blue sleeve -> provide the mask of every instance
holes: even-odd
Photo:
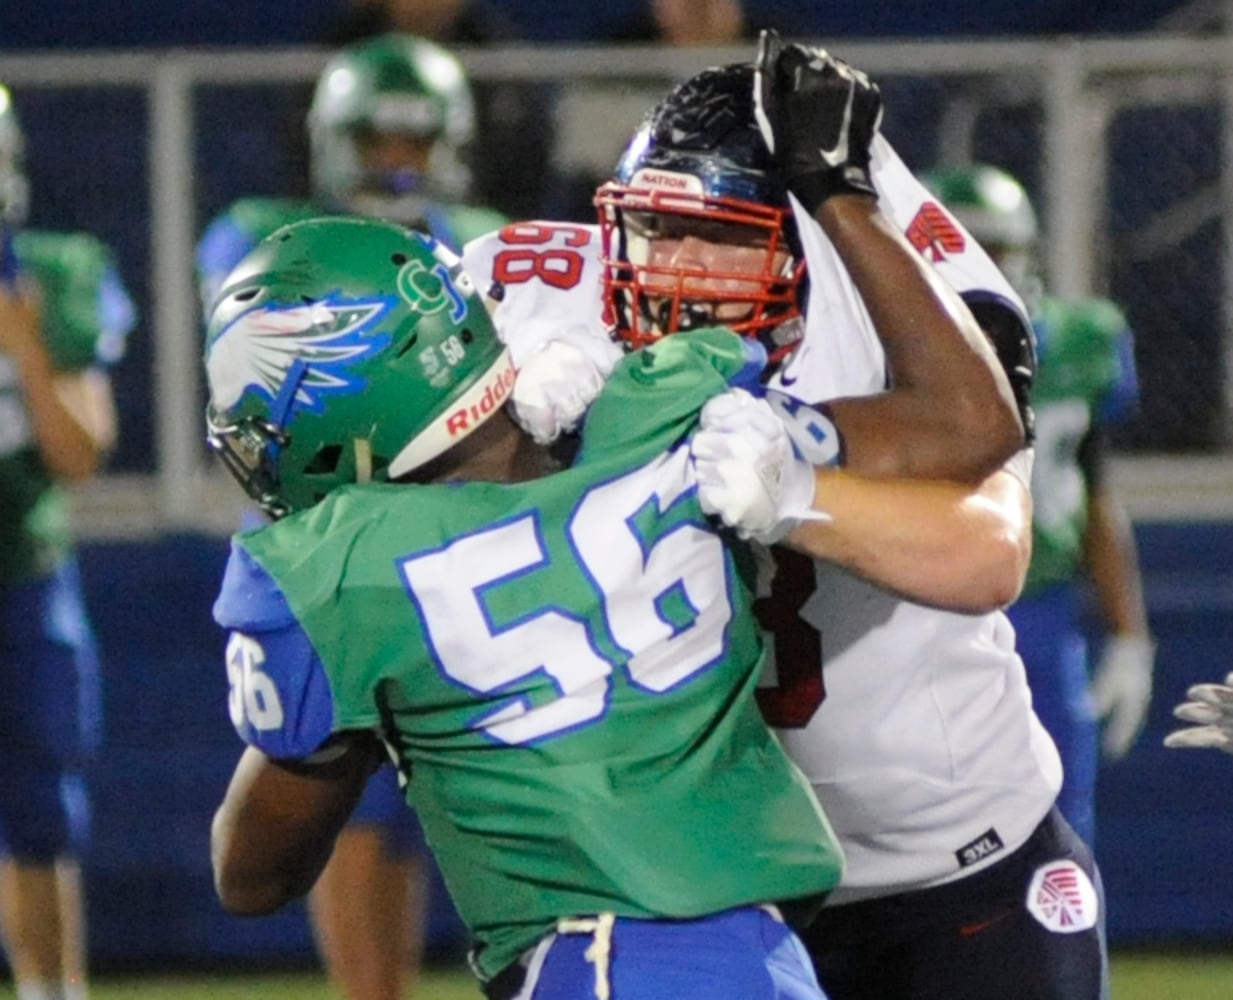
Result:
[[[757,340],[751,337],[741,337],[741,344],[745,358],[744,366],[728,380],[730,387],[743,389],[756,396],[764,393],[763,376],[768,363],[768,355],[764,346]]]
[[[224,628],[251,631],[262,631],[296,624],[295,617],[277,583],[243,547],[237,540],[233,539],[219,595],[215,602],[213,612],[216,622]]]
[[[226,664],[230,689],[229,706],[231,721],[241,739],[275,759],[304,759],[317,750],[333,733],[334,708],[332,694],[325,668],[310,640],[294,616],[275,580],[240,546],[234,542],[220,592],[213,609],[216,622],[231,633],[226,649]]]
[[[98,295],[100,334],[96,350],[96,358],[101,365],[110,366],[119,361],[124,354],[127,338],[137,323],[137,310],[114,265],[108,266],[100,280]]]
[[[1096,417],[1098,423],[1109,425],[1120,424],[1128,418],[1138,402],[1139,389],[1135,359],[1133,337],[1129,329],[1125,329],[1119,334],[1114,343],[1116,358],[1117,378],[1102,401]]]

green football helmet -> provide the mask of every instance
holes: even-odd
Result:
[[[28,208],[29,188],[24,166],[24,136],[8,88],[0,83],[0,224],[19,227],[25,220]]]
[[[208,379],[207,435],[209,443],[251,497],[273,518],[310,507],[339,486],[357,482],[393,480],[423,466],[474,431],[503,406],[513,385],[514,371],[507,350],[498,338],[484,304],[456,257],[431,237],[378,220],[331,216],[288,224],[261,242],[227,277],[210,311],[204,360]]]
[[[1037,258],[1038,225],[1034,209],[1023,186],[1009,173],[987,164],[973,164],[968,166],[935,172],[922,178],[926,185],[994,260],[1012,285],[1027,302],[1040,296]]]
[[[471,179],[465,161],[475,128],[475,108],[469,86],[458,59],[438,45],[413,35],[390,33],[342,49],[327,65],[317,81],[307,123],[310,145],[312,183],[316,197],[329,208],[412,224],[421,219],[429,201],[459,201],[467,195]],[[405,162],[365,167],[362,144],[377,136],[400,136],[432,145],[424,165]]]

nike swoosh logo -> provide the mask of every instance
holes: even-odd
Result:
[[[855,87],[850,84],[838,141],[831,150],[819,147],[818,152],[825,163],[832,168],[837,167],[844,163],[848,157],[848,138],[853,107]]]
[[[797,383],[800,377],[799,373],[803,365],[803,360],[808,351],[808,345],[800,345],[790,356],[787,363],[779,372],[779,381],[782,386],[789,387]]]

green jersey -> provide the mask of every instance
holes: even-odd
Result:
[[[1039,367],[1033,389],[1033,404],[1036,415],[1036,446],[1031,488],[1034,506],[1033,555],[1024,592],[1026,596],[1052,584],[1071,581],[1080,567],[1087,516],[1088,480],[1084,451],[1094,427],[1117,418],[1133,401],[1137,391],[1130,334],[1124,315],[1113,303],[1099,298],[1070,302],[1045,297],[1034,321],[1039,347]]]
[[[20,271],[38,286],[42,310],[42,337],[55,371],[69,373],[113,363],[122,355],[125,339],[135,320],[132,303],[120,282],[109,250],[92,235],[25,231],[14,236],[14,249]],[[0,352],[0,583],[47,576],[67,552],[71,544],[67,500],[43,462],[26,409],[24,392],[13,361]]]
[[[339,489],[311,509],[238,537],[215,617],[233,632],[228,648],[233,720],[242,737],[274,757],[305,757],[333,732],[376,728],[391,748],[460,914],[478,940],[477,967],[487,977],[502,969],[565,917],[609,911],[635,918],[690,918],[748,904],[795,901],[808,911],[837,883],[842,865],[839,848],[807,783],[760,716],[754,695],[764,654],[752,609],[755,566],[747,548],[728,549],[700,509],[687,441],[702,402],[751,370],[742,339],[714,329],[672,337],[623,360],[589,413],[577,462],[568,470],[521,484],[364,485]],[[314,656],[278,655],[278,634],[292,618],[309,639]]]

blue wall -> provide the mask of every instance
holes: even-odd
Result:
[[[1227,853],[1233,824],[1233,758],[1217,751],[1172,751],[1161,746],[1162,735],[1178,726],[1170,712],[1192,682],[1221,679],[1233,666],[1228,652],[1233,648],[1233,524],[1151,524],[1138,526],[1137,535],[1144,568],[1150,620],[1159,643],[1155,696],[1146,732],[1126,759],[1102,770],[1099,788],[1097,850],[1109,898],[1109,932],[1113,943],[1220,942],[1233,941],[1233,865],[1204,862]]]
[[[222,635],[211,622],[210,609],[228,548],[222,539],[183,535],[143,544],[93,543],[81,552],[87,593],[105,659],[107,734],[94,781],[95,841],[87,869],[93,958],[97,967],[124,968],[197,963],[308,961],[313,952],[302,906],[275,917],[244,921],[224,914],[213,896],[208,859],[208,825],[241,748],[227,719]],[[1231,667],[1227,651],[1233,647],[1233,524],[1143,524],[1138,529],[1152,622],[1160,643],[1156,697],[1147,731],[1131,755],[1101,775],[1099,852],[1109,896],[1110,939],[1116,944],[1226,941],[1233,938],[1233,865],[1195,861],[1225,858],[1233,822],[1233,759],[1216,752],[1166,752],[1159,741],[1172,726],[1170,709],[1191,682],[1216,678]],[[444,904],[433,917],[433,945],[441,948],[457,942],[457,920]]]
[[[130,0],[59,0],[52,18],[43,0],[6,0],[0,7],[0,49],[21,48],[59,49],[156,46],[296,44],[319,40],[347,5],[346,0],[305,0],[301,2],[239,3],[222,0],[135,3]],[[1148,30],[1163,15],[1185,4],[1182,0],[1045,0],[1029,3],[1006,0],[962,4],[870,3],[865,0],[744,0],[750,25],[776,25],[799,36],[902,37],[1013,34],[1104,33]],[[488,4],[519,27],[526,38],[541,41],[573,41],[603,39],[612,29],[643,6],[642,0],[607,0],[603,5],[564,0],[488,0]]]

